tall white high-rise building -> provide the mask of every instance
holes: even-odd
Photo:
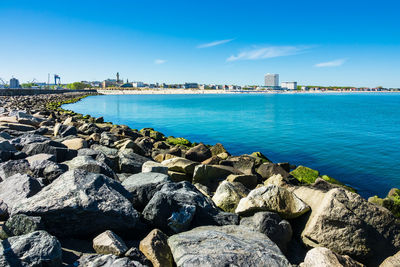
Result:
[[[279,87],[279,74],[271,74],[269,73],[265,75],[265,85],[266,87],[277,88]]]

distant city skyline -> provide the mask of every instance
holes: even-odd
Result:
[[[191,82],[209,84],[264,85],[264,73],[279,73],[285,81],[298,81],[298,85],[389,87],[400,87],[400,23],[397,19],[397,12],[400,4],[394,1],[349,1],[339,0],[329,4],[315,0],[274,2],[256,1],[204,1],[197,3],[182,1],[163,1],[143,2],[120,0],[112,2],[90,0],[86,1],[73,0],[65,2],[19,0],[19,1],[0,1],[0,22],[2,35],[8,42],[0,42],[0,78],[7,81],[13,76],[21,82],[36,80],[43,82],[47,81],[48,74],[59,74],[63,83],[85,80],[98,81],[114,77],[116,70],[120,72],[121,78],[152,83],[180,83]]]

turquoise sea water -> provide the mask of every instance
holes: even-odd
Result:
[[[209,144],[222,143],[231,154],[238,155],[259,150],[274,162],[289,162],[293,164],[308,166],[342,181],[358,189],[360,194],[366,197],[373,195],[383,196],[393,187],[400,187],[400,94],[388,93],[360,93],[358,94],[248,94],[212,95],[113,95],[88,97],[77,103],[64,106],[76,112],[97,117],[102,116],[108,121],[118,124],[124,124],[137,129],[151,127],[162,132],[167,136],[184,137],[194,142],[203,142]]]

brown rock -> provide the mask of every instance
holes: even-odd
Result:
[[[73,139],[68,139],[62,142],[62,143],[70,149],[78,150],[82,148],[87,148],[88,146],[87,141],[81,138],[71,138]]]
[[[200,143],[200,144],[194,147],[193,147],[186,152],[185,157],[186,158],[193,161],[200,162],[201,162],[211,157],[212,155],[210,149],[205,146],[204,144]]]
[[[128,249],[124,242],[121,238],[111,231],[107,230],[93,239],[93,247],[95,251],[99,254],[112,254],[118,256],[120,256],[124,254]]]
[[[189,181],[190,182],[192,181],[192,177],[187,175],[187,174],[179,172],[173,171],[168,171],[168,174],[173,182]]]
[[[154,160],[161,163],[162,162],[165,160],[172,159],[172,158],[176,158],[178,156],[167,153],[166,154],[160,153],[153,157]]]
[[[173,266],[173,257],[169,246],[167,242],[168,237],[161,231],[157,229],[154,229],[140,242],[139,249],[152,263],[154,267],[168,267]]]
[[[101,137],[99,133],[94,133],[90,135],[87,139],[88,140],[92,140],[96,142],[99,142]]]
[[[230,155],[226,152],[222,152],[224,153],[221,153],[217,155],[221,160],[226,160]]]
[[[354,260],[346,255],[340,255],[334,252],[327,248],[323,247],[318,247],[312,249],[307,253],[303,263],[299,267],[318,267],[322,266],[349,267],[363,267],[364,265]]]
[[[283,178],[287,178],[289,175],[282,167],[277,164],[271,163],[267,162],[269,163],[264,163],[257,169],[257,173],[264,179],[262,180],[266,180],[275,175],[280,174]]]
[[[212,156],[212,157],[202,162],[202,164],[211,165],[218,165],[221,160],[218,156]]]
[[[390,257],[389,257],[382,262],[379,266],[380,267],[391,267],[400,266],[400,251],[394,255]]]
[[[226,153],[228,154],[226,150],[222,144],[218,143],[216,144],[210,148],[210,150],[213,156],[215,156],[222,153]]]
[[[178,172],[185,173],[191,176],[193,175],[195,167],[199,164],[198,163],[187,159],[178,157],[175,157],[161,162],[162,165],[167,166],[169,171],[173,171]]]
[[[254,189],[257,185],[257,181],[258,179],[256,175],[246,175],[248,174],[238,175],[232,174],[228,176],[226,180],[229,182],[238,182],[250,189]]]

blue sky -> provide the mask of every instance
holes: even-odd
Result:
[[[179,83],[190,82],[226,84],[262,84],[264,73],[279,73],[282,81],[297,81],[302,84],[400,87],[400,20],[398,16],[400,3],[394,0],[368,1],[349,0],[323,1],[306,0],[298,1],[223,1],[138,1],[62,0],[56,1],[0,0],[0,77],[7,80],[13,76],[25,81],[35,79],[46,82],[48,73],[60,75],[63,83],[84,80],[101,80],[114,77],[117,70],[123,78],[133,81]]]

